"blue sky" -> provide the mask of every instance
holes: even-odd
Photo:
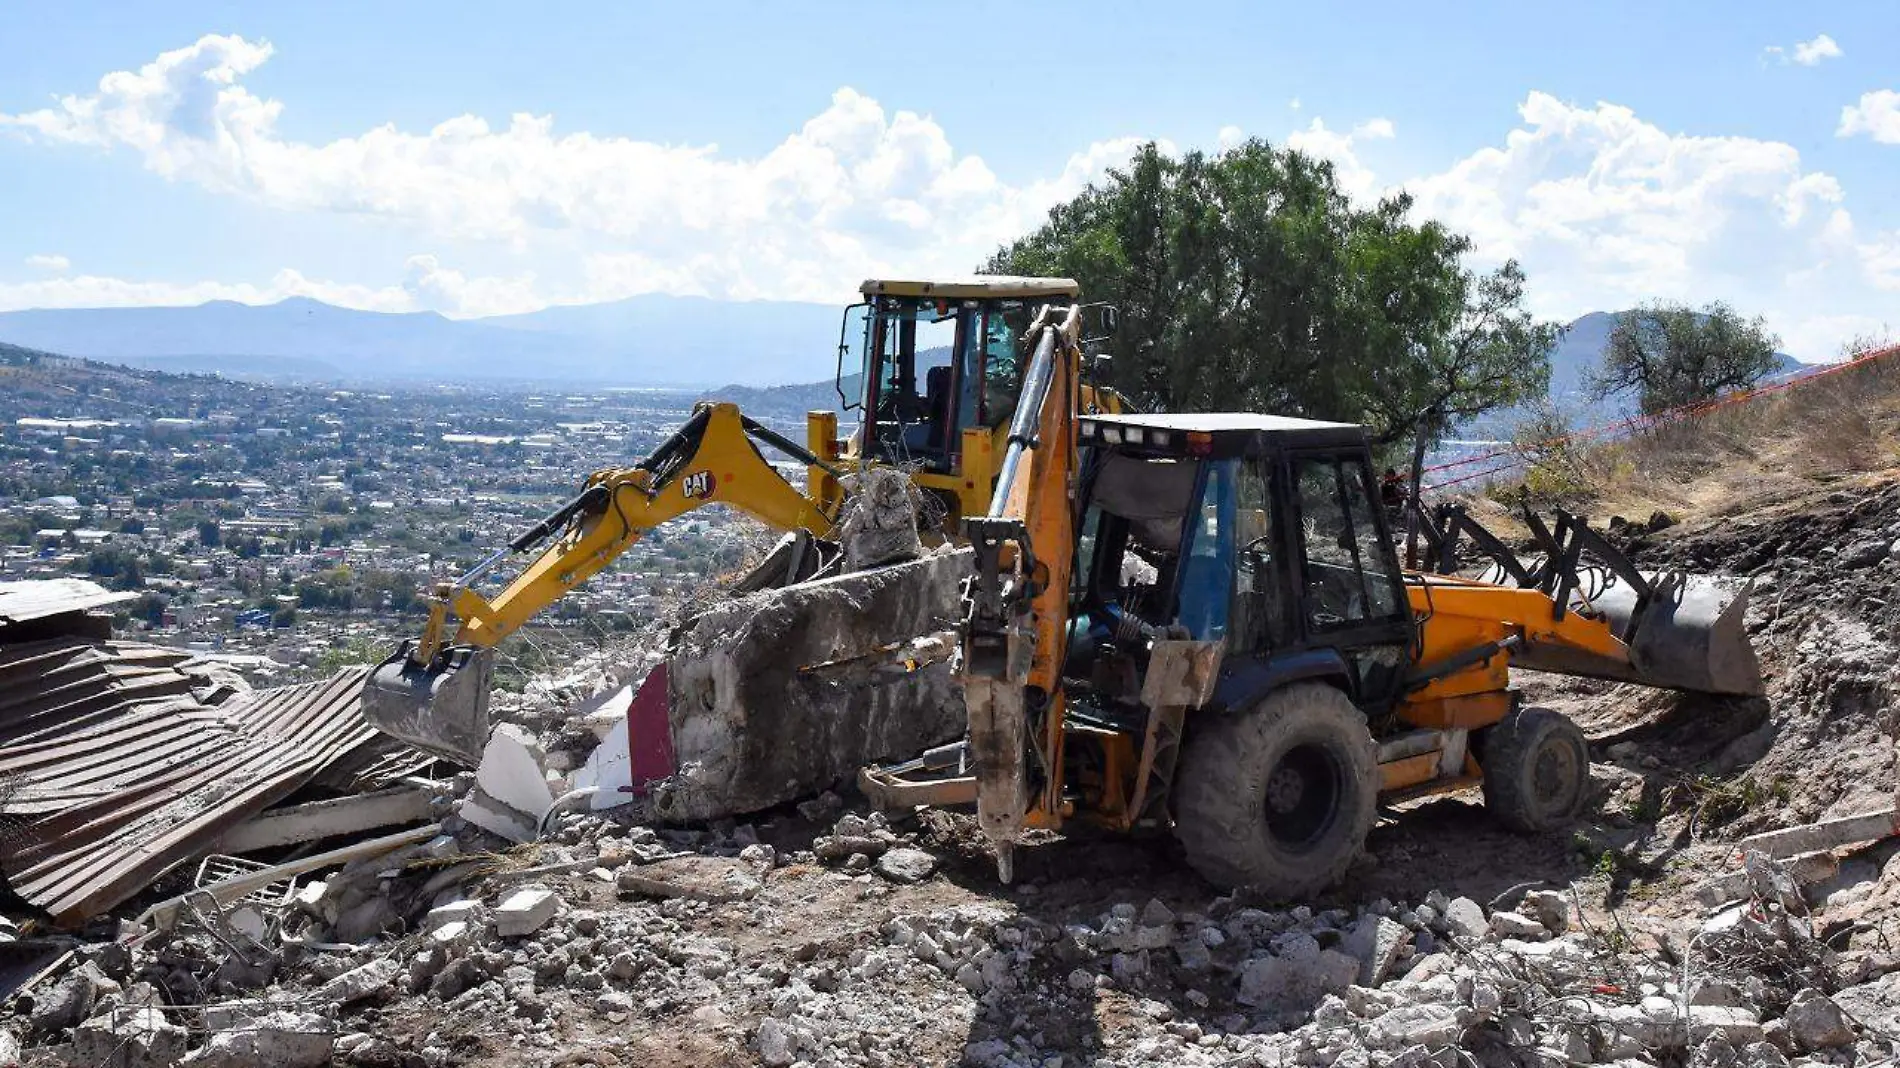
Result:
[[[0,308],[313,296],[358,307],[480,315],[658,291],[843,302],[865,274],[962,271],[1149,139],[1206,150],[1252,135],[1329,157],[1353,195],[1368,199],[1405,187],[1428,213],[1478,238],[1477,267],[1514,255],[1526,265],[1538,310],[1560,318],[1646,299],[1724,300],[1767,317],[1798,356],[1828,358],[1844,339],[1900,322],[1900,3],[1471,5],[1424,17],[1418,5],[1120,4],[956,5],[933,18],[887,5],[330,4],[0,5],[0,204]]]

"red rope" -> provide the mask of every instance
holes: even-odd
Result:
[[[1538,442],[1521,445],[1514,444],[1494,451],[1426,467],[1424,473],[1454,469],[1476,463],[1509,456],[1508,462],[1477,473],[1442,482],[1425,485],[1424,490],[1439,490],[1520,466],[1526,453],[1545,448],[1592,439],[1611,433],[1621,436],[1668,421],[1702,415],[1726,406],[1769,395],[1900,354],[1900,344],[1865,352],[1851,359],[1823,367],[1813,372],[1766,386],[1735,390],[1712,399],[1680,405],[1650,415],[1626,417]]]

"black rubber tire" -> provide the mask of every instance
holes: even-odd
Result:
[[[1527,833],[1541,833],[1562,828],[1575,820],[1588,793],[1590,757],[1583,731],[1560,713],[1541,707],[1519,707],[1483,732],[1479,740],[1485,805],[1494,818],[1511,829]]]
[[[1374,821],[1379,779],[1375,747],[1363,716],[1340,691],[1323,683],[1300,683],[1278,690],[1247,710],[1209,717],[1191,727],[1173,790],[1175,833],[1191,866],[1210,882],[1225,888],[1248,887],[1278,899],[1301,899],[1337,883],[1357,856]],[[1269,803],[1269,783],[1276,785],[1277,803]]]

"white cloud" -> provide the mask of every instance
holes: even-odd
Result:
[[[288,139],[276,127],[284,105],[252,94],[243,79],[271,57],[271,45],[232,36],[207,36],[133,71],[108,74],[91,95],[65,97],[46,110],[0,116],[0,126],[36,141],[129,149],[155,174],[289,210],[363,214],[399,221],[423,234],[454,239],[499,239],[526,250],[558,231],[580,236],[591,254],[630,256],[673,265],[706,254],[718,268],[705,287],[716,293],[836,299],[866,274],[884,269],[965,271],[1133,151],[1134,138],[1095,144],[1076,154],[1055,179],[1012,186],[999,180],[980,157],[958,153],[934,119],[908,110],[891,113],[850,87],[837,90],[827,107],[766,154],[750,159],[723,152],[715,145],[671,145],[586,132],[558,133],[553,116],[516,114],[501,128],[476,115],[455,116],[420,134],[388,125],[319,145]]]
[[[0,310],[43,307],[111,307],[157,305],[192,305],[214,300],[228,300],[252,304],[271,303],[295,296],[309,297],[340,306],[379,311],[406,311],[418,309],[415,295],[402,287],[376,287],[311,279],[294,270],[284,268],[263,284],[246,283],[141,281],[91,275],[76,275],[18,283],[0,283]]]
[[[1878,288],[1891,291],[1900,291],[1900,231],[1876,235],[1872,240],[1858,248],[1868,279]]]
[[[1813,67],[1828,59],[1841,57],[1844,53],[1838,44],[1828,35],[1823,33],[1808,41],[1798,42],[1790,49],[1779,46],[1770,46],[1764,49],[1764,55],[1784,65],[1794,64]]]
[[[1323,119],[1316,116],[1305,129],[1293,131],[1286,139],[1286,145],[1311,156],[1331,162],[1341,188],[1352,197],[1359,199],[1371,198],[1379,191],[1373,170],[1359,159],[1357,149],[1365,141],[1392,138],[1396,132],[1389,119],[1376,118],[1355,126],[1347,133],[1328,128]]]
[[[27,256],[24,261],[25,265],[36,270],[58,273],[64,273],[71,267],[70,261],[66,256],[55,254],[37,254]]]
[[[1805,66],[1815,66],[1827,59],[1840,57],[1844,54],[1838,44],[1828,35],[1823,33],[1808,41],[1797,43],[1794,47],[1791,58],[1794,63]]]
[[[1575,106],[1533,91],[1519,108],[1524,123],[1506,136],[1503,146],[1482,149],[1440,174],[1407,183],[1422,213],[1472,235],[1485,255],[1561,262],[1576,289],[1595,291],[1597,300],[1684,296],[1709,274],[1725,272],[1737,245],[1766,230],[1785,242],[1788,227],[1823,225],[1814,205],[1840,202],[1844,194],[1833,176],[1802,170],[1798,152],[1790,145],[1746,138],[1670,135],[1619,105]]]
[[[1395,127],[1391,120],[1381,117],[1377,117],[1355,126],[1352,131],[1353,137],[1358,140],[1391,139],[1396,136]]]
[[[1223,151],[1237,147],[1246,140],[1246,135],[1240,127],[1233,125],[1225,125],[1220,128],[1217,134],[1216,141],[1218,148]]]
[[[1900,93],[1892,90],[1880,90],[1864,93],[1857,104],[1844,107],[1836,133],[1841,138],[1865,133],[1880,143],[1900,144]]]
[[[0,115],[0,130],[37,143],[93,145],[131,154],[155,174],[290,211],[361,214],[389,221],[413,236],[420,253],[380,286],[312,279],[292,269],[252,282],[169,283],[77,275],[0,285],[0,308],[237,300],[260,302],[301,294],[355,307],[478,316],[651,292],[838,302],[875,274],[966,272],[1001,243],[1034,228],[1047,210],[1130,158],[1138,137],[1088,144],[1045,178],[1006,183],[979,157],[959,152],[931,116],[885,107],[848,87],[771,149],[746,157],[709,145],[671,145],[585,131],[559,132],[552,116],[514,115],[504,126],[467,114],[419,132],[384,126],[320,144],[290,139],[277,128],[284,104],[253,95],[244,79],[272,56],[270,44],[212,35],[39,111]],[[1479,263],[1521,258],[1541,313],[1561,317],[1648,299],[1729,300],[1811,347],[1900,288],[1900,234],[1858,233],[1840,180],[1805,166],[1794,146],[1768,140],[1668,132],[1615,104],[1580,106],[1534,91],[1520,104],[1520,123],[1443,171],[1399,183],[1364,160],[1366,145],[1396,136],[1392,121],[1376,117],[1339,130],[1314,117],[1285,143],[1332,162],[1343,188],[1362,201],[1403,186],[1416,196],[1419,211],[1475,238]],[[1873,91],[1842,113],[1840,132],[1900,143],[1900,92]],[[515,266],[474,274],[425,250],[481,240]],[[1229,125],[1215,135],[1222,148],[1238,142],[1245,131]]]
[[[1518,257],[1531,278],[1533,302],[1543,314],[1564,318],[1592,310],[1617,309],[1643,300],[1728,301],[1747,312],[1764,314],[1797,356],[1830,358],[1841,339],[1827,333],[1882,305],[1874,286],[1900,282],[1900,236],[1889,244],[1857,234],[1842,182],[1829,173],[1807,169],[1793,145],[1738,136],[1703,136],[1667,132],[1617,104],[1575,105],[1532,91],[1520,106],[1521,122],[1496,145],[1479,149],[1442,172],[1403,183],[1417,198],[1417,211],[1473,236],[1479,263]]]

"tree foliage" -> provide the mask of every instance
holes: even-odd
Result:
[[[1052,211],[1044,227],[997,252],[982,268],[991,273],[1073,276],[1088,300],[1114,303],[1122,314],[1109,383],[1145,407],[1176,411],[1249,410],[1364,422],[1376,444],[1387,445],[1419,435],[1436,439],[1462,418],[1539,395],[1548,387],[1548,349],[1556,328],[1535,323],[1522,307],[1523,276],[1514,263],[1483,276],[1462,267],[1469,241],[1433,222],[1413,222],[1409,197],[1392,195],[1369,207],[1355,206],[1340,190],[1330,163],[1254,140],[1214,157],[1193,151],[1177,159],[1147,145],[1123,168]]]
[[[1645,415],[1709,400],[1726,391],[1751,386],[1776,368],[1778,338],[1767,331],[1762,318],[1747,319],[1719,301],[1698,311],[1680,303],[1655,303],[1619,315],[1611,333],[1601,368],[1591,376],[1590,387],[1598,398],[1634,391]]]

